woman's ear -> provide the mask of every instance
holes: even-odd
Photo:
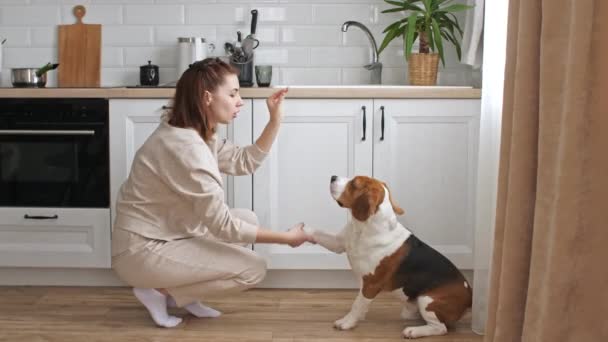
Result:
[[[209,106],[213,100],[213,96],[209,91],[205,91],[203,95],[203,103],[206,105],[204,106]]]

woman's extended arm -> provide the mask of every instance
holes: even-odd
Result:
[[[303,229],[304,223],[300,223],[285,232],[272,231],[268,229],[262,228],[258,228],[255,243],[271,243],[286,244],[292,247],[297,247],[305,242],[313,242],[312,237],[307,234]]]
[[[258,147],[265,152],[269,152],[278,133],[283,115],[282,102],[289,89],[285,88],[278,91],[268,97],[266,101],[270,116],[269,121],[261,134],[255,142]]]

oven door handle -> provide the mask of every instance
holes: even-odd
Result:
[[[0,130],[0,135],[59,135],[76,135],[80,136],[87,135],[95,135],[95,130]]]

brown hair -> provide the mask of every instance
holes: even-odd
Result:
[[[215,131],[214,127],[209,127],[208,120],[203,101],[203,96],[206,91],[213,92],[223,83],[226,75],[234,74],[238,75],[238,70],[229,64],[218,58],[208,58],[194,63],[185,71],[177,82],[175,95],[173,101],[173,109],[168,114],[168,123],[173,126],[183,128],[194,128],[204,140],[208,140]]]

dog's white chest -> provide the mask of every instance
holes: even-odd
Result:
[[[374,273],[377,267],[383,259],[391,255],[400,248],[405,241],[411,234],[405,227],[398,223],[391,228],[387,225],[376,227],[360,222],[352,221],[345,234],[345,249],[352,269],[357,275],[362,276]]]

